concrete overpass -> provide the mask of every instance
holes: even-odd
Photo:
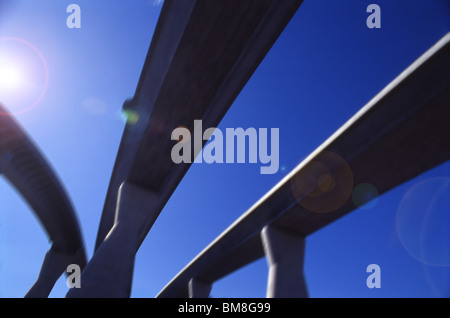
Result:
[[[0,173],[14,186],[37,216],[52,243],[51,249],[46,254],[38,279],[28,292],[26,297],[47,297],[51,291],[56,281],[71,263],[77,263],[82,269],[86,263],[86,256],[81,234],[74,210],[66,193],[57,177],[38,149],[24,131],[15,121],[5,108],[0,105]]]
[[[448,33],[378,94],[264,196],[222,233],[168,283],[156,297],[208,297],[214,282],[266,255],[269,265],[267,297],[307,297],[308,293],[303,272],[303,262],[306,237],[355,209],[355,205],[349,197],[355,185],[362,183],[374,184],[380,195],[400,184],[450,159],[450,33]]]
[[[176,1],[165,0],[136,91],[133,98],[124,104],[124,110],[135,118],[124,130],[106,198],[98,232],[95,254],[82,274],[83,288],[70,290],[67,297],[128,297],[130,293],[135,254],[166,203],[191,164],[174,164],[171,159],[171,149],[174,143],[171,139],[171,131],[182,126],[192,130],[194,119],[202,119],[205,127],[216,127],[244,86],[300,5],[302,0],[229,0],[225,1],[191,0]]]

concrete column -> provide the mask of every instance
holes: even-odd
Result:
[[[67,293],[66,297],[78,297],[83,298],[88,297],[121,298],[130,297],[135,257],[139,245],[138,234],[148,218],[151,217],[151,210],[152,204],[156,198],[155,193],[149,190],[127,182],[124,182],[120,187],[118,192],[117,206],[114,226],[113,227],[97,250],[81,275],[81,288],[73,288]]]
[[[269,269],[267,292],[267,298],[304,298],[308,297],[308,292],[303,273],[305,242],[304,238],[293,233],[272,225],[268,225],[261,231],[261,236],[268,263]]]
[[[68,254],[60,251],[53,245],[46,254],[37,280],[30,289],[25,296],[25,298],[44,298],[48,297],[54,285],[61,275],[66,272],[67,266],[71,264],[76,264],[83,268],[86,264],[77,264],[77,261],[84,258],[80,254],[84,252],[79,251],[75,254]]]
[[[188,286],[189,294],[189,298],[208,298],[210,294],[212,288],[212,284],[208,282],[203,281],[196,278],[192,278],[189,282]]]

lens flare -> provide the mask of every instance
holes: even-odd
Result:
[[[133,106],[133,108],[126,109],[122,109],[120,113],[120,117],[122,121],[126,123],[126,129],[132,132],[143,132],[147,128],[150,116],[146,109],[142,107],[138,106]]]
[[[450,178],[440,177],[425,180],[413,186],[405,195],[402,199],[396,214],[396,226],[398,236],[402,245],[409,254],[425,264],[436,266],[450,266],[450,220],[449,209],[450,187]]]
[[[367,183],[362,183],[357,185],[354,189],[352,193],[352,200],[355,205],[359,208],[367,210],[373,208],[377,204],[379,195],[376,187],[371,184]]]
[[[133,110],[124,110],[122,113],[123,119],[128,125],[132,125],[136,124],[139,120],[139,113]]]
[[[82,101],[82,107],[90,114],[98,116],[104,115],[106,113],[108,106],[106,102],[99,98],[90,96]]]
[[[11,37],[4,37],[0,39],[0,103],[4,104],[11,111],[7,113],[0,112],[0,115],[12,116],[24,113],[32,109],[41,102],[45,95],[48,87],[49,77],[49,73],[47,63],[44,57],[37,47],[31,43],[23,39]]]
[[[4,60],[0,60],[0,91],[18,90],[23,83],[23,76],[19,68],[14,65],[7,65]]]
[[[291,189],[299,204],[307,210],[320,213],[328,213],[336,210],[344,205],[352,194],[353,186],[353,174],[350,167],[344,159],[336,153],[328,151],[323,151],[316,159],[311,162],[291,180]]]

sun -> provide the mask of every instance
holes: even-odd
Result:
[[[0,61],[0,91],[8,92],[12,90],[16,91],[22,87],[24,83],[24,79],[23,74],[19,67],[16,65],[4,63],[3,61]]]
[[[10,113],[15,115],[24,113],[32,109],[41,102],[46,94],[49,81],[49,75],[48,66],[46,60],[40,51],[36,46],[24,39],[12,37],[0,37],[0,103],[6,106],[10,111]]]

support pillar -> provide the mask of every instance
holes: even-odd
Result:
[[[267,292],[267,298],[304,298],[308,297],[308,293],[306,284],[303,273],[305,245],[305,238],[273,225],[268,225],[262,230],[261,235],[262,240],[269,268]]]
[[[203,281],[196,278],[192,278],[189,282],[188,286],[189,294],[189,298],[207,298],[211,295],[210,294],[212,288],[212,284],[208,282]]]
[[[73,288],[67,293],[66,297],[72,298],[86,298],[90,297],[99,298],[123,298],[130,297],[134,266],[135,256],[139,246],[139,240],[138,236],[142,226],[151,215],[151,209],[156,199],[156,194],[146,189],[125,181],[119,188],[118,195],[115,222],[113,227],[97,250],[81,275],[81,288]]]
[[[57,249],[54,243],[46,254],[37,280],[30,289],[25,296],[25,298],[46,298],[48,297],[56,282],[62,274],[66,272],[67,266],[71,264],[75,264],[79,265],[81,269],[85,266],[85,259],[84,252],[81,250],[74,254],[68,254]]]

